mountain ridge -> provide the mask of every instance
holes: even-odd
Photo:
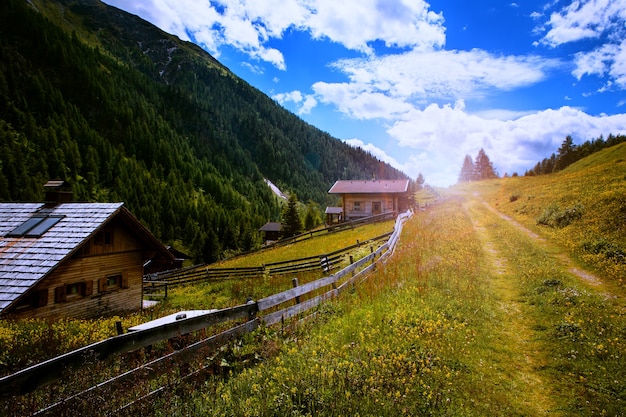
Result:
[[[308,124],[238,77],[199,47],[168,34],[137,17],[95,0],[8,0],[0,6],[0,96],[0,200],[41,200],[43,183],[53,177],[71,182],[77,199],[91,201],[124,201],[130,210],[165,243],[177,243],[195,255],[198,260],[213,261],[227,251],[250,250],[257,242],[256,230],[266,221],[279,219],[280,205],[265,183],[265,178],[319,209],[330,202],[327,191],[336,179],[407,178],[403,173],[358,148],[353,148]]]

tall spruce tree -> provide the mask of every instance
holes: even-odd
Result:
[[[465,182],[472,182],[475,178],[475,168],[474,163],[472,159],[469,155],[466,155],[458,179],[458,183]]]
[[[478,153],[474,164],[475,170],[475,180],[493,179],[498,177],[496,173],[492,163],[483,148],[481,148]]]
[[[290,193],[287,204],[282,214],[282,219],[283,237],[291,237],[296,235],[302,232],[302,225],[298,210],[298,202],[297,197],[295,193]]]

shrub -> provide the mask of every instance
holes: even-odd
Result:
[[[550,204],[542,213],[537,220],[537,224],[548,226],[554,228],[562,228],[571,224],[572,222],[581,218],[583,214],[582,206],[578,204],[568,208],[561,209],[555,204]]]
[[[583,251],[597,255],[599,254],[612,261],[619,264],[626,264],[626,252],[615,244],[612,243],[603,238],[597,240],[592,242],[584,242],[581,246]]]

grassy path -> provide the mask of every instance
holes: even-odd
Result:
[[[512,379],[526,384],[519,393],[527,410],[531,415],[624,415],[623,407],[625,394],[623,384],[616,374],[624,374],[624,310],[622,296],[609,292],[601,279],[578,266],[560,249],[507,216],[500,213],[483,201],[480,195],[465,193],[463,207],[471,220],[485,254],[485,261],[491,264],[490,289],[499,301],[499,318],[502,322],[499,342],[511,349],[511,361],[515,364]]]
[[[535,324],[528,312],[528,306],[520,300],[515,268],[512,267],[514,261],[506,255],[503,246],[509,243],[501,240],[493,232],[496,228],[510,227],[503,223],[505,219],[474,196],[464,201],[462,206],[470,219],[483,249],[485,260],[490,267],[489,287],[497,301],[498,307],[496,311],[497,319],[501,324],[499,333],[493,342],[508,348],[502,350],[502,355],[496,355],[491,359],[504,364],[508,362],[516,364],[510,369],[504,371],[500,378],[509,378],[516,391],[522,406],[529,414],[537,416],[549,415],[559,415],[555,411],[554,393],[551,392],[552,381],[547,381],[537,370],[545,365],[541,345],[532,329]],[[538,237],[530,235],[534,239]]]

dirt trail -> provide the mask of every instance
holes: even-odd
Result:
[[[579,267],[575,266],[571,258],[566,253],[562,253],[555,256],[567,269],[569,273],[577,276],[593,286],[599,287],[604,285],[601,279],[592,273]],[[538,242],[544,243],[547,241],[540,236],[508,216],[498,211],[486,202],[482,201],[483,205],[492,212],[508,222],[519,230]],[[606,298],[617,298],[617,296],[609,292],[603,288],[604,294]]]
[[[538,343],[531,329],[533,324],[524,314],[515,285],[507,275],[510,261],[501,252],[498,245],[502,244],[493,237],[489,230],[493,225],[493,218],[489,215],[496,215],[515,224],[516,227],[523,227],[485,204],[481,204],[477,199],[464,202],[463,207],[471,221],[481,243],[493,266],[494,277],[492,281],[495,296],[499,299],[499,307],[502,313],[502,337],[506,339],[502,344],[508,346],[515,346],[515,350],[509,360],[518,363],[515,376],[509,376],[512,380],[523,381],[524,385],[519,387],[520,394],[529,410],[533,410],[533,415],[540,416],[554,415],[555,405],[550,395],[549,383],[543,380],[536,370],[544,366],[544,361],[539,353]],[[533,238],[540,239],[537,235],[526,229]],[[485,208],[490,211],[485,213]]]

